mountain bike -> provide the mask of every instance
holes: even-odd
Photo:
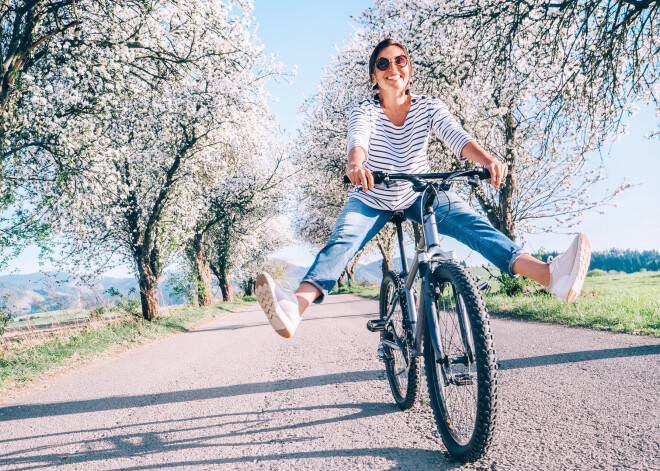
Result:
[[[402,269],[400,273],[389,271],[383,278],[380,294],[380,318],[367,322],[367,329],[380,333],[379,355],[384,362],[386,373],[394,399],[400,409],[405,410],[413,406],[418,396],[420,379],[420,359],[423,355],[430,402],[439,432],[448,451],[456,459],[463,462],[478,460],[485,454],[492,440],[496,422],[497,400],[497,369],[489,318],[481,293],[487,282],[478,286],[468,271],[458,263],[453,252],[445,252],[440,248],[434,204],[439,194],[449,190],[453,182],[461,179],[474,186],[491,176],[485,168],[447,173],[412,174],[373,172],[374,182],[378,184],[401,180],[411,182],[415,191],[422,193],[422,241],[409,268],[406,256],[402,226],[406,219],[402,211],[394,212],[391,220],[396,226]]]

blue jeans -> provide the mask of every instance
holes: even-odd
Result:
[[[332,289],[346,266],[356,253],[382,229],[392,216],[392,211],[375,209],[354,198],[349,198],[338,218],[332,234],[325,246],[319,253],[302,281],[316,286],[323,293],[313,302],[321,303]],[[456,239],[482,255],[504,273],[514,276],[512,269],[514,261],[525,251],[493,227],[487,219],[477,213],[453,192],[439,193],[434,206],[439,233]],[[420,223],[422,199],[421,195],[404,213],[407,219]]]

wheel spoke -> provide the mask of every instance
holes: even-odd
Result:
[[[476,365],[462,362],[452,362],[453,359],[469,357],[465,348],[458,316],[462,314],[459,309],[460,295],[455,296],[452,286],[445,286],[437,301],[437,307],[443,353],[447,361],[436,365],[437,371],[438,385],[443,391],[446,419],[451,433],[459,444],[466,444],[472,436],[476,419],[477,391]],[[442,373],[442,367],[450,383],[445,386]]]

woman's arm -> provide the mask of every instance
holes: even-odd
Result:
[[[359,146],[355,146],[350,149],[348,153],[348,158],[346,174],[353,185],[361,184],[364,192],[373,188],[374,184],[373,177],[371,171],[363,167],[363,165],[367,158],[367,153],[365,149]]]
[[[493,186],[498,187],[507,174],[507,167],[480,147],[474,140],[461,126],[451,114],[446,105],[441,100],[431,97],[428,100],[429,111],[431,114],[431,126],[437,135],[454,153],[458,158],[470,160],[482,165],[490,171],[491,177],[490,181]]]
[[[352,184],[357,185],[361,184],[364,192],[373,188],[374,185],[372,172],[362,166],[368,157],[367,152],[368,152],[371,130],[371,124],[368,111],[364,108],[369,106],[368,101],[363,101],[354,106],[350,113],[348,127],[347,145],[348,155],[346,174]]]
[[[468,159],[477,163],[488,169],[491,175],[490,183],[497,188],[507,175],[508,171],[507,166],[494,157],[489,154],[480,146],[475,141],[471,141],[465,144],[461,152],[461,157]]]

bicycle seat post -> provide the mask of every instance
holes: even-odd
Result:
[[[402,270],[402,277],[406,277],[409,269],[406,256],[404,242],[403,232],[402,228],[402,224],[405,220],[405,216],[404,216],[402,211],[396,211],[392,217],[391,220],[396,226],[398,240],[400,251],[401,262]]]

